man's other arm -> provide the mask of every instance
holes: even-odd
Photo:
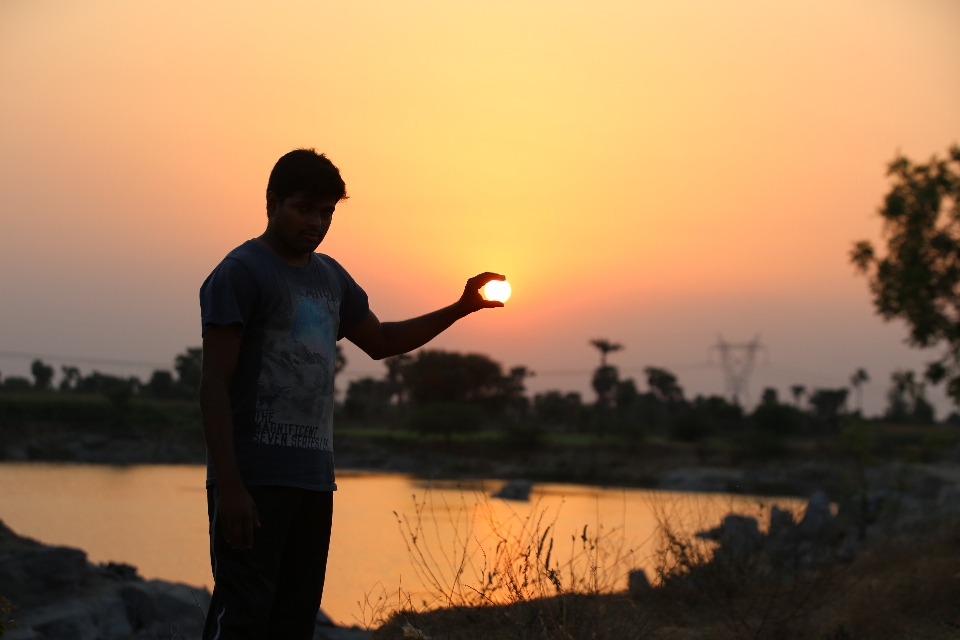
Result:
[[[240,477],[233,444],[232,414],[228,391],[237,365],[241,341],[238,324],[231,324],[210,329],[203,335],[203,350],[200,395],[201,414],[205,441],[217,481],[218,499],[218,514],[227,543],[233,548],[245,549],[253,546],[253,529],[260,526],[255,505]]]
[[[381,323],[372,310],[359,325],[344,336],[358,346],[372,358],[378,360],[411,351],[422,346],[444,331],[461,318],[481,309],[505,306],[501,302],[485,300],[478,291],[491,280],[505,280],[504,276],[487,272],[474,277],[468,280],[461,298],[453,304],[428,314],[404,321]]]

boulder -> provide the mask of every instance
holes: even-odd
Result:
[[[514,480],[506,484],[498,491],[492,494],[492,497],[509,500],[528,501],[532,489],[533,483],[525,480]]]
[[[41,606],[68,596],[78,594],[82,588],[95,574],[93,567],[86,561],[86,553],[80,550],[67,547],[55,547],[39,546],[35,549],[20,553],[10,553],[0,557],[0,592],[21,607]]]
[[[728,514],[722,521],[720,526],[710,530],[697,533],[697,538],[716,541],[720,543],[717,554],[731,554],[738,557],[745,557],[757,551],[762,545],[764,538],[759,529],[758,524],[755,518],[735,514]]]
[[[125,604],[118,594],[109,591],[92,594],[84,597],[68,598],[43,607],[32,609],[22,608],[16,616],[18,627],[5,633],[4,640],[48,639],[53,640],[126,640],[132,635],[133,629],[127,617]]]
[[[643,569],[636,569],[628,572],[628,592],[633,596],[639,596],[647,592],[652,588],[645,572]]]
[[[809,538],[822,537],[829,533],[834,518],[830,501],[824,492],[818,490],[810,496],[804,515],[798,526],[800,534],[804,537]]]
[[[125,604],[127,617],[135,630],[145,637],[199,637],[202,633],[206,612],[209,607],[210,595],[206,589],[190,587],[184,584],[152,580],[124,585],[120,590],[120,594]]]

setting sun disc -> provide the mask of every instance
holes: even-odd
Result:
[[[512,290],[510,284],[506,281],[491,280],[482,289],[482,294],[485,299],[495,301],[504,302],[510,298]]]

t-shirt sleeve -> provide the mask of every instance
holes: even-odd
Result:
[[[369,303],[367,294],[357,283],[343,267],[334,261],[335,268],[340,276],[343,295],[340,306],[340,319],[337,340],[341,339],[364,320],[369,312]]]
[[[238,260],[228,257],[217,266],[202,285],[200,291],[200,300],[202,327],[202,335],[213,327],[239,323],[241,338],[250,321],[259,295],[259,287],[248,269]]]

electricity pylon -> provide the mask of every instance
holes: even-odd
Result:
[[[759,336],[748,342],[738,343],[727,342],[723,337],[719,335],[717,344],[712,347],[711,351],[718,351],[720,359],[720,364],[724,374],[727,395],[734,404],[741,404],[741,400],[749,401],[749,385],[750,377],[755,367],[758,353],[766,348],[760,343]]]

